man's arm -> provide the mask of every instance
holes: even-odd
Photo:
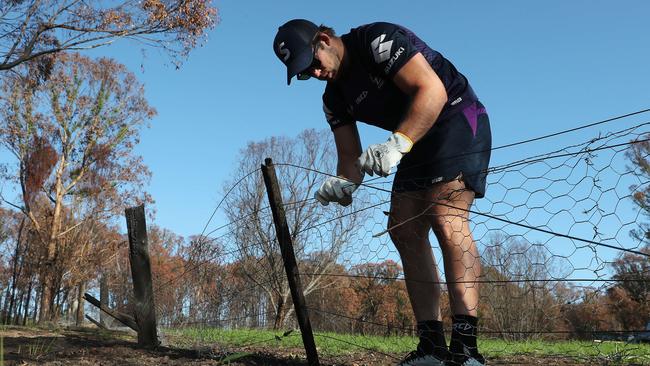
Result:
[[[359,184],[363,181],[363,176],[356,164],[358,158],[362,152],[360,138],[356,124],[347,124],[333,130],[338,158],[337,171],[337,175],[348,179],[357,184]]]
[[[411,97],[411,103],[403,120],[394,132],[399,132],[405,135],[411,139],[413,143],[418,142],[433,125],[447,101],[448,97],[444,85],[438,76],[421,53],[416,53],[395,75],[393,80],[398,87],[405,93]]]

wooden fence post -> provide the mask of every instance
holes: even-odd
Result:
[[[103,312],[130,328],[139,333],[139,329],[138,325],[133,317],[127,314],[122,313],[118,311],[109,309],[108,307],[104,305],[97,299],[88,293],[84,293],[84,299],[99,309],[100,309],[100,313]]]
[[[274,167],[271,159],[267,158],[261,167],[273,217],[277,236],[294,305],[306,353],[309,366],[319,366],[318,356],[301,284],[299,272],[296,260],[289,228],[287,224],[280,188],[277,179]]]
[[[148,250],[148,242],[146,228],[144,205],[125,209],[129,241],[129,255],[134,289],[135,301],[135,319],[138,325],[138,344],[142,346],[151,347],[155,347],[159,345],[157,334],[157,330],[150,261]]]

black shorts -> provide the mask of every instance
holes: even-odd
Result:
[[[393,192],[417,191],[427,189],[438,183],[451,181],[460,176],[467,187],[475,192],[475,197],[480,198],[485,195],[487,170],[491,153],[491,133],[488,115],[483,105],[478,101],[466,107],[460,112],[436,122],[430,131],[419,141],[415,144],[410,152],[406,154],[399,164],[393,183]]]

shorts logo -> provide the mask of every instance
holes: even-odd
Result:
[[[279,53],[284,56],[283,59],[284,63],[285,62],[290,58],[291,53],[289,49],[285,48],[283,48],[285,44],[283,41],[281,44],[280,42],[278,49],[279,49]]]
[[[393,40],[383,42],[387,34],[382,34],[376,38],[371,42],[371,46],[374,58],[377,64],[385,61],[389,59]]]

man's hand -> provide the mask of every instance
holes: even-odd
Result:
[[[331,202],[336,202],[343,206],[348,206],[352,201],[352,193],[357,189],[359,185],[343,178],[337,177],[328,177],[315,194],[314,196],[321,204],[326,206]]]
[[[375,174],[385,177],[389,175],[392,168],[396,166],[404,155],[410,151],[413,143],[409,137],[397,131],[391,135],[385,143],[372,145],[358,158],[357,163],[362,173],[367,173],[372,176]]]

